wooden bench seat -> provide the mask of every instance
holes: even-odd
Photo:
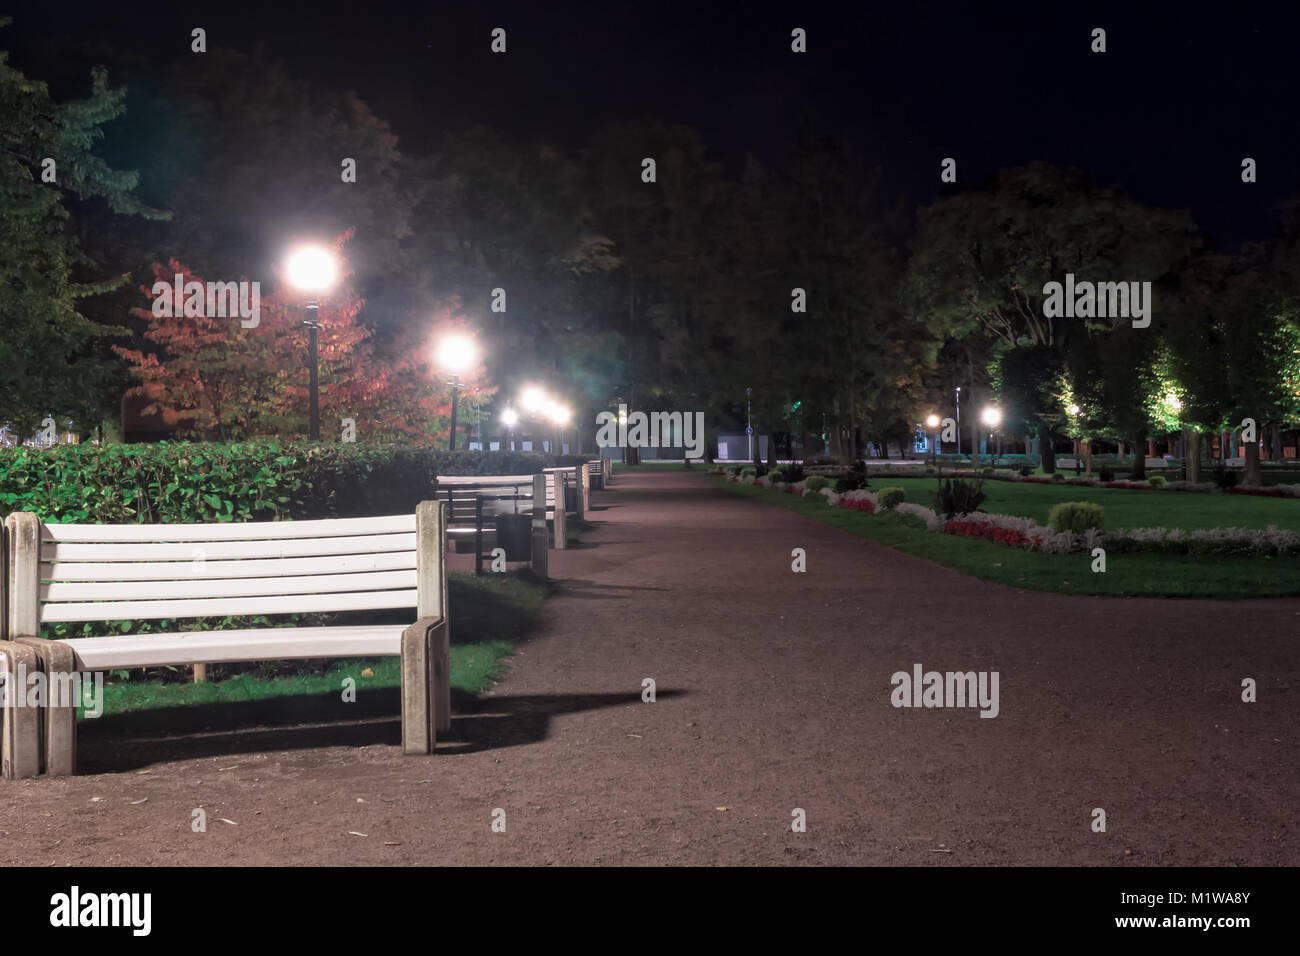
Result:
[[[240,629],[124,635],[109,640],[99,637],[67,639],[60,642],[73,650],[78,669],[91,671],[155,666],[162,659],[173,665],[326,658],[399,656],[404,625],[327,626],[325,627]]]
[[[0,660],[11,675],[34,649],[39,667],[48,673],[226,662],[381,656],[402,657],[402,729],[404,753],[432,753],[437,731],[450,728],[445,533],[442,504],[428,500],[411,515],[308,521],[178,525],[108,525],[44,524],[34,514],[12,513],[5,522],[8,598]],[[26,754],[21,763],[6,763],[7,776],[30,776],[41,769],[31,765],[30,734],[40,732],[40,764],[47,773],[72,773],[75,761],[75,704],[46,707],[39,722],[31,721],[31,708],[5,706],[5,738],[14,754]],[[240,628],[123,635],[108,622],[409,609],[405,624]],[[40,625],[59,622],[103,623],[103,635],[41,641]]]

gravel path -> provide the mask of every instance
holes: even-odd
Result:
[[[720,488],[698,474],[645,471],[620,475],[611,491],[599,492],[580,547],[551,555],[551,572],[563,589],[546,603],[543,632],[520,648],[501,684],[455,724],[434,758],[401,758],[396,720],[383,712],[343,725],[262,728],[158,742],[82,740],[83,759],[119,772],[0,783],[0,859],[6,864],[774,864],[1295,864],[1300,862],[1297,648],[1300,603],[1105,599],[1019,591],[975,580]],[[997,671],[999,714],[983,720],[977,708],[895,708],[890,675],[918,664],[926,671]],[[1240,701],[1245,676],[1258,682],[1258,703]],[[790,570],[794,547],[807,550],[807,573]],[[1106,812],[1106,833],[1092,832],[1094,807]],[[191,831],[194,809],[206,812],[207,832]],[[657,685],[653,704],[640,699],[647,677]],[[806,815],[806,833],[791,830],[796,808]],[[504,811],[505,833],[491,829],[496,809]]]

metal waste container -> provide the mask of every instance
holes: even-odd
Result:
[[[527,514],[504,514],[496,516],[495,520],[497,545],[505,551],[506,561],[531,561],[531,516]]]

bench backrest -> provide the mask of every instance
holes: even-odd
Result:
[[[461,490],[486,496],[518,496],[520,500],[528,500],[530,510],[535,475],[458,476],[436,476],[437,491],[445,498],[444,492],[450,489]],[[546,482],[546,506],[548,513],[555,508],[555,474],[549,471],[544,473]],[[469,505],[471,520],[473,504]],[[492,513],[486,507],[484,513]]]
[[[441,505],[425,501],[414,515],[302,521],[167,525],[109,525],[45,524],[32,514],[11,514],[7,521],[11,592],[9,633],[36,635],[40,623],[298,613],[405,608],[442,617],[445,589]]]

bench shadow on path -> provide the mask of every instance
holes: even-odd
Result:
[[[78,774],[123,772],[160,762],[336,746],[400,746],[399,689],[392,687],[372,689],[346,705],[334,694],[291,696],[246,702],[230,702],[193,707],[162,708],[103,717],[78,723]],[[479,696],[452,689],[452,730],[438,736],[437,755],[472,753],[540,742],[548,736],[552,717],[615,706],[642,706],[639,691],[612,693]],[[656,698],[667,699],[684,695],[685,691],[659,690]]]

